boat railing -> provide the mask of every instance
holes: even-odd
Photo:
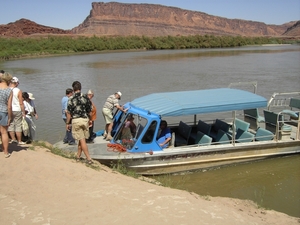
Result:
[[[288,121],[284,119],[284,115],[292,116],[296,117],[297,116],[293,111],[289,110],[282,110],[282,111],[278,113],[277,118],[276,132],[275,133],[276,140],[280,140],[283,139],[283,136],[286,135],[289,137],[290,137],[290,133],[292,132],[292,126],[291,126],[286,123]],[[300,119],[298,115],[298,120],[296,126],[296,131],[295,140],[299,140],[300,136]],[[280,119],[281,118],[283,119]]]
[[[299,96],[300,98],[300,92],[289,92],[285,93],[273,93],[273,94],[268,102],[267,107],[269,111],[272,108],[288,108],[290,104],[290,101],[293,96]]]

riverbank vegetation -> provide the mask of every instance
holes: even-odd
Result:
[[[249,45],[276,44],[285,44],[288,42],[280,38],[260,37],[223,36],[203,35],[205,36],[196,35],[194,36],[182,36],[148,37],[142,36],[114,37],[96,37],[98,36],[88,37],[54,36],[29,38],[0,38],[0,60],[7,60],[26,57],[36,57],[46,55],[68,54],[86,52],[94,52],[110,50],[140,50],[138,49],[149,50],[176,49],[218,48],[235,47]]]

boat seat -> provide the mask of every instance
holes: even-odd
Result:
[[[296,120],[300,119],[299,118],[300,100],[300,99],[295,98],[291,98],[290,100],[289,107],[292,109],[290,110],[294,110],[294,108],[298,109],[298,112],[293,112],[296,114],[292,116],[291,115],[291,119]]]
[[[220,131],[219,129],[214,143],[215,144],[229,144],[231,142],[231,138],[230,137],[227,133],[220,129]]]
[[[195,133],[191,133],[190,138],[191,138],[191,142],[195,142],[197,136],[197,132],[199,131],[204,134],[208,136],[209,136],[211,129],[211,125],[204,122],[200,120],[199,120],[197,125],[197,129]]]
[[[196,144],[200,145],[201,146],[210,145],[212,142],[212,138],[205,134],[200,131],[198,131],[196,136],[195,143]]]
[[[251,142],[255,139],[254,138],[255,135],[247,131],[241,130],[243,129],[238,129],[236,135],[235,141],[239,143],[246,142]]]
[[[171,140],[169,142],[169,146],[167,147],[174,147],[175,145],[175,132],[172,132],[171,136]]]
[[[255,137],[255,141],[264,141],[273,140],[274,136],[275,135],[271,132],[263,128],[259,127],[256,131]]]
[[[274,135],[276,131],[277,122],[279,121],[279,127],[280,125],[279,130],[281,131],[288,132],[292,131],[292,127],[286,124],[283,123],[285,122],[280,122],[281,121],[283,121],[283,115],[279,115],[279,117],[278,118],[278,114],[270,111],[264,110],[265,121],[265,125],[266,129],[270,131],[271,131]]]
[[[176,135],[175,136],[175,146],[179,146],[188,145],[188,143],[190,136],[192,128],[192,127],[181,121],[180,122],[178,127],[178,131]]]
[[[229,131],[230,125],[227,123],[221,120],[217,119],[216,120],[214,124],[213,124],[211,128],[210,135],[213,139],[213,140],[217,141],[217,136],[219,132],[219,130],[225,131],[223,132],[227,133]]]
[[[254,130],[256,130],[259,126],[260,128],[260,123],[261,123],[265,122],[264,117],[260,116],[257,108],[253,108],[255,109],[250,109],[244,110],[244,121],[250,123],[250,128]]]
[[[239,129],[243,131],[248,131],[249,127],[250,127],[250,123],[244,121],[240,119],[236,118],[235,121],[235,127],[236,133]]]

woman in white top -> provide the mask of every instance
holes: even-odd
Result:
[[[11,142],[9,143],[17,143],[20,145],[25,143],[21,141],[22,135],[22,128],[21,123],[22,125],[22,119],[25,115],[25,111],[23,103],[22,95],[22,91],[18,88],[19,82],[18,78],[17,77],[13,77],[10,84],[10,88],[12,89],[13,95],[12,104],[13,120],[9,126],[8,129],[11,138]]]

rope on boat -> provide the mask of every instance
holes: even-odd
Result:
[[[119,152],[125,152],[127,151],[125,147],[123,145],[119,144],[108,143],[107,145],[107,149],[108,151]]]
[[[108,143],[107,145],[107,149],[108,151],[119,152],[127,152],[127,151],[126,147],[121,144],[115,143]],[[144,152],[149,154],[152,155],[153,155],[153,151],[151,150],[148,152]]]

